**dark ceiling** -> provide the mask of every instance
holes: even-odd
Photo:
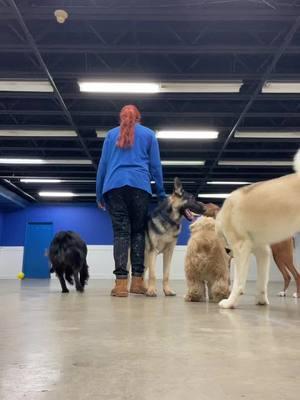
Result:
[[[53,93],[0,92],[0,129],[75,129],[79,136],[70,138],[44,137],[1,137],[0,157],[31,157],[47,159],[90,159],[96,166],[100,155],[103,139],[96,137],[96,130],[107,130],[118,124],[118,113],[123,104],[134,103],[141,109],[144,124],[152,128],[206,128],[220,130],[219,139],[214,141],[160,141],[161,158],[165,160],[205,160],[205,166],[164,167],[164,176],[167,192],[171,191],[171,180],[176,176],[181,177],[189,191],[204,193],[229,192],[236,186],[206,185],[206,181],[256,181],[275,177],[292,172],[291,167],[266,166],[219,166],[217,160],[273,160],[290,161],[299,146],[299,139],[234,139],[234,132],[239,129],[271,131],[300,130],[300,94],[261,94],[261,86],[266,81],[300,81],[300,1],[274,0],[225,1],[203,0],[151,0],[29,1],[19,0],[15,2],[22,18],[14,7],[14,0],[0,0],[0,79],[53,79],[58,91]],[[33,165],[0,165],[2,183],[32,202],[25,192],[39,201],[38,190],[59,190],[93,194],[95,190],[95,169],[93,165]],[[243,84],[239,93],[174,93],[134,95],[80,93],[77,81],[84,78],[92,79],[141,80],[170,82],[242,80]],[[24,184],[19,181],[20,177],[60,178],[68,181],[58,184]],[[54,16],[55,9],[65,9],[70,16],[64,24],[58,24]],[[75,201],[95,201],[92,197],[77,197]],[[31,43],[28,30],[34,39]]]

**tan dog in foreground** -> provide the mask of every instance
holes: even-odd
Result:
[[[207,217],[201,217],[190,225],[191,236],[188,242],[185,260],[185,272],[188,290],[184,300],[189,301],[206,301],[206,283],[207,285],[209,301],[217,302],[229,296],[229,264],[230,258],[227,254],[224,245],[219,238],[215,229],[215,219]]]
[[[271,249],[274,261],[282,275],[284,280],[284,286],[283,290],[278,293],[278,296],[285,297],[287,293],[287,289],[290,283],[291,279],[291,275],[294,277],[296,285],[296,291],[292,296],[296,298],[300,298],[300,274],[294,264],[293,255],[294,257],[295,239],[291,237],[278,243],[276,243],[271,245]],[[209,203],[205,205],[206,210],[204,214],[205,216],[209,216],[215,218],[220,210],[220,207],[212,203]]]
[[[260,305],[269,304],[267,293],[267,288],[269,275],[270,255],[269,245],[283,240],[293,235],[300,230],[300,149],[294,158],[294,169],[296,173],[241,188],[233,192],[225,201],[216,219],[216,227],[219,234],[224,237],[232,250],[235,261],[235,269],[233,287],[229,298],[223,300],[218,304],[223,308],[233,308],[238,304],[239,296],[244,290],[247,278],[251,253],[253,252],[257,261],[257,276],[256,303]]]

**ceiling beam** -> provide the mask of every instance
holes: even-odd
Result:
[[[213,45],[166,45],[109,45],[105,46],[96,44],[95,45],[87,44],[65,44],[57,43],[49,45],[41,44],[39,46],[39,52],[42,54],[85,54],[89,53],[94,54],[126,54],[124,55],[133,54],[160,54],[164,55],[171,54],[185,55],[190,54],[202,54],[206,56],[220,54],[251,54],[255,55],[262,54],[272,54],[277,50],[278,46],[247,45],[241,46],[225,45],[227,44]],[[15,44],[16,45],[6,44],[0,44],[0,53],[29,53],[33,52],[33,48],[30,46]],[[287,54],[300,54],[300,46],[296,46],[295,45],[287,48],[285,52]]]
[[[124,80],[130,80],[134,76],[134,80],[141,80],[145,79],[150,80],[157,80],[167,82],[181,81],[184,82],[191,80],[193,81],[210,80],[259,80],[262,74],[256,71],[236,72],[228,71],[219,69],[215,72],[211,72],[211,68],[208,67],[207,71],[195,72],[173,73],[175,72],[153,72],[149,71],[143,73],[139,70],[134,70],[130,73],[117,71],[108,73],[107,71],[96,72],[88,72],[83,69],[80,71],[75,71],[69,70],[70,66],[64,65],[64,70],[52,70],[51,74],[56,80],[70,81],[77,79],[90,79],[97,80],[95,79],[113,80],[117,79]],[[5,77],[5,79],[43,79],[44,75],[36,71],[3,70],[0,69],[1,76]],[[273,71],[273,72],[269,77],[270,80],[299,80],[300,72],[281,72],[281,73]]]
[[[177,111],[172,112],[168,111],[146,111],[142,113],[144,118],[153,117],[182,119],[183,118],[192,118],[196,119],[207,118],[234,118],[240,115],[240,111],[198,111],[200,112],[185,111],[181,112]],[[65,114],[63,110],[34,110],[26,109],[28,110],[11,109],[9,110],[0,110],[0,115],[5,115],[9,114],[13,115],[38,116],[60,116]],[[267,112],[263,111],[259,112],[253,112],[247,113],[247,118],[299,118],[299,111],[295,110],[294,112]],[[117,115],[116,111],[103,111],[91,110],[87,111],[71,110],[70,115],[77,117],[113,117],[117,119]],[[73,128],[75,130],[74,125]]]
[[[247,147],[243,146],[226,148],[223,152],[228,153],[236,153],[240,154],[247,153],[289,153],[293,154],[298,147],[298,143],[297,139],[289,139],[293,147],[287,148],[282,148],[282,139],[273,140],[267,138],[266,143],[269,147],[257,147],[251,143],[247,142]],[[200,154],[217,153],[218,149],[213,148],[212,144],[206,145],[202,141],[197,143],[193,142],[189,147],[185,148],[180,147],[180,145],[171,148],[163,143],[160,143],[160,152],[164,154],[173,154],[181,155]],[[0,153],[17,151],[24,152],[32,151],[33,152],[42,151],[46,152],[49,151],[61,153],[74,152],[82,152],[82,148],[77,148],[65,146],[60,147],[46,146],[41,146],[35,147],[31,145],[25,145],[21,146],[18,139],[11,138],[11,141],[17,144],[14,146],[1,146]],[[99,154],[100,149],[98,144],[94,147],[89,150],[98,154]]]
[[[94,130],[100,130],[107,131],[111,129],[111,125],[107,125],[96,123],[92,124],[78,123],[78,127],[79,127],[81,131],[86,131],[91,132],[91,136],[85,136],[85,142],[100,142],[104,140],[101,138],[97,138],[94,134]],[[9,130],[14,129],[53,129],[54,127],[58,129],[68,129],[70,126],[60,125],[54,125],[50,123],[41,125],[39,124],[29,124],[19,123],[18,125],[12,124],[0,124],[0,128]],[[76,137],[46,137],[42,138],[35,138],[38,142],[45,141],[63,141],[70,142],[80,140]],[[258,125],[244,126],[242,127],[252,131],[254,130],[259,131],[263,130],[272,132],[272,128],[269,123],[266,125]],[[228,131],[233,127],[227,123],[218,121],[213,124],[214,129],[221,131]],[[296,125],[285,125],[284,129],[289,130],[300,131],[300,126]],[[8,141],[15,140],[14,137],[3,136],[0,141]],[[182,128],[182,124],[180,124],[177,120],[173,127],[175,128],[178,127],[178,129]],[[154,130],[160,128],[156,125],[148,123],[149,127]],[[17,140],[20,141],[28,141],[29,137],[18,137]],[[190,129],[194,128],[194,125],[185,123],[185,128]],[[234,138],[235,142],[241,141],[241,139],[235,139]],[[242,139],[243,143],[249,139]],[[273,127],[274,130],[279,127]],[[210,124],[210,128],[213,126]],[[281,131],[283,128],[281,126]],[[263,141],[265,139],[260,139]],[[288,142],[290,139],[287,139]]]
[[[19,143],[19,145],[15,146],[1,146],[0,151],[0,153],[3,153],[7,151],[19,151],[23,152],[32,151],[45,151],[66,152],[83,152],[83,150],[81,147],[79,148],[70,147],[66,146],[59,147],[45,146],[40,146],[36,147],[32,146],[25,146],[27,145],[20,146],[18,139],[19,138],[14,138],[10,137],[11,141],[16,141],[16,143]],[[95,151],[99,149],[97,149],[91,149],[91,151]]]
[[[107,6],[107,0],[101,4],[89,3],[85,2],[84,6],[68,4],[67,10],[72,16],[72,21],[81,21],[83,20],[92,21],[168,21],[181,22],[182,20],[189,21],[254,21],[293,21],[299,10],[299,3],[294,3],[290,7],[278,5],[274,11],[268,7],[262,7],[258,8],[244,5],[238,8],[238,3],[235,8],[227,8],[220,6],[219,2],[206,2],[206,4],[198,4],[194,3],[192,7],[187,7],[184,3],[171,2],[168,7],[155,7],[150,3],[136,2],[133,7],[130,3],[121,7],[115,6]],[[24,6],[20,8],[25,20],[49,20],[53,19],[53,6],[35,6],[33,7]],[[5,20],[13,18],[11,11],[7,8],[3,8],[0,18]]]
[[[24,199],[24,198],[29,199],[32,201],[36,201],[36,199],[28,193],[23,190],[9,180],[9,179],[4,178],[2,179],[1,180],[3,185],[4,185],[15,191],[13,192],[12,192],[4,187],[0,185],[0,197],[2,196],[11,202],[20,207],[25,208],[28,204]],[[19,193],[22,197],[21,199],[15,192]]]
[[[252,94],[234,93],[160,93],[154,94],[142,94],[139,101],[163,101],[167,100],[170,101],[174,100],[189,101],[207,101],[211,100],[216,101],[248,101]],[[122,102],[135,99],[136,101],[136,94],[101,93],[91,93],[63,92],[63,96],[64,100],[76,100],[87,101],[100,100],[104,101],[111,100],[116,100]],[[0,92],[0,99],[16,99],[20,100],[35,99],[53,99],[54,97],[53,93],[49,92]],[[256,101],[268,102],[269,101],[295,101],[299,102],[299,94],[295,93],[267,93],[258,95]],[[298,78],[294,77],[294,79],[300,81],[300,72]]]

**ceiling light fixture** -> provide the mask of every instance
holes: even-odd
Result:
[[[75,197],[76,195],[74,193],[70,192],[40,192],[38,193],[40,197]]]
[[[89,82],[79,81],[78,83],[81,92],[102,93],[158,93],[160,90],[160,85],[156,83],[146,82],[103,82],[99,81]]]
[[[97,137],[100,138],[105,138],[107,133],[107,131],[101,130],[96,130]]]
[[[53,88],[49,82],[45,80],[39,80],[41,81],[35,80],[0,80],[0,91],[11,92],[53,92]]]
[[[94,193],[82,193],[64,192],[58,192],[46,191],[42,191],[38,193],[40,197],[94,197],[97,195]]]
[[[236,131],[234,135],[235,138],[246,138],[255,139],[259,138],[266,139],[300,139],[300,131],[269,131],[271,132],[265,131]]]
[[[218,131],[210,130],[158,130],[155,136],[159,139],[196,139],[194,140],[201,139],[214,139],[218,138],[219,133]],[[107,131],[101,130],[96,130],[97,137],[100,138],[105,138],[107,133]]]
[[[35,164],[39,165],[40,164],[45,164],[45,161],[41,159],[23,159],[25,158],[20,159],[12,158],[0,158],[0,164]]]
[[[198,198],[218,198],[222,199],[226,198],[230,196],[230,193],[207,193],[203,194],[198,194]]]
[[[218,136],[219,132],[216,131],[204,130],[158,130],[156,136],[159,139],[214,139],[218,138]]]
[[[185,180],[181,180],[181,183],[184,184],[194,184],[197,182],[193,181]],[[166,184],[174,184],[174,180],[164,180],[163,182]],[[151,181],[151,184],[155,184],[155,181]]]
[[[171,92],[178,93],[238,93],[243,83],[243,82],[239,80],[237,81],[206,81],[184,82],[165,82],[161,83],[160,92],[164,93],[173,93]]]
[[[300,82],[279,82],[267,81],[262,88],[262,93],[300,93]]]
[[[27,130],[21,129],[0,129],[0,136],[7,137],[76,137],[77,135],[75,131],[69,130],[31,130],[25,129]]]
[[[205,161],[200,161],[196,160],[192,161],[192,160],[187,161],[181,160],[162,160],[161,163],[165,166],[200,166],[204,165]]]
[[[251,184],[251,182],[241,181],[208,181],[207,184],[210,185],[244,185]]]
[[[94,179],[62,179],[42,178],[22,178],[18,177],[10,176],[11,179],[14,179],[19,178],[22,183],[67,183],[93,183],[97,181]]]
[[[293,165],[293,161],[285,161],[275,160],[263,161],[243,160],[230,160],[232,161],[226,160],[228,161],[220,161],[219,160],[218,165],[223,166],[250,166],[248,167],[255,166],[266,166],[273,167],[271,166],[282,167],[288,167]]]
[[[81,92],[104,93],[238,93],[243,83],[242,81],[212,81],[214,82],[206,81],[184,82],[163,82],[159,83],[151,82],[129,82],[85,81],[79,81],[78,83]]]
[[[60,183],[63,181],[59,179],[39,179],[23,178],[25,179],[20,179],[20,182],[25,183]]]
[[[38,165],[42,164],[61,165],[88,165],[92,164],[91,160],[83,159],[37,159],[31,158],[27,159],[21,158],[0,158],[0,164],[27,164]]]

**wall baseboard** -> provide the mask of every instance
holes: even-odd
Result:
[[[16,278],[18,273],[22,271],[23,255],[24,250],[23,246],[11,246],[7,247],[0,247],[0,279],[9,279]]]
[[[88,245],[88,262],[90,269],[90,275],[91,279],[113,279],[113,275],[112,273],[114,264],[113,260],[112,245]],[[6,247],[0,247],[0,279],[15,279],[18,273],[22,271],[23,255],[24,250],[23,246],[8,246]],[[178,280],[185,279],[184,270],[184,261],[186,250],[186,246],[177,246],[174,252],[171,273],[171,279]],[[282,277],[273,261],[272,262],[270,273],[270,280],[282,282]],[[251,260],[251,265],[248,277],[248,280],[256,280],[256,267],[254,257]],[[159,254],[157,265],[157,278],[162,279],[162,256]]]

